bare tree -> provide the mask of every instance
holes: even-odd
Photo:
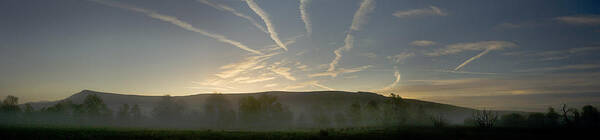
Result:
[[[491,128],[495,126],[497,122],[498,118],[498,114],[492,111],[488,110],[483,109],[485,110],[474,112],[473,117],[474,120],[477,126],[483,128]]]

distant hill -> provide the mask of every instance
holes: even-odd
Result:
[[[277,96],[279,102],[288,107],[292,112],[299,113],[304,112],[312,107],[317,106],[323,107],[330,110],[345,110],[353,103],[357,102],[361,104],[365,104],[370,101],[382,102],[390,98],[375,93],[365,92],[326,91],[296,92],[274,91],[251,93],[241,93],[223,94],[233,107],[237,108],[239,99],[249,96],[257,96],[261,94],[267,94]],[[144,114],[149,114],[153,107],[160,100],[161,96],[152,96],[130,95],[114,93],[107,93],[88,90],[84,90],[62,100],[70,100],[76,103],[82,103],[85,97],[90,94],[95,94],[102,98],[109,108],[115,111],[123,104],[130,104],[128,105],[138,104]],[[430,114],[442,115],[452,123],[461,123],[466,118],[471,116],[475,109],[461,107],[445,104],[423,101],[412,99],[403,99],[411,108],[419,108]],[[186,96],[174,96],[174,100],[183,101],[186,105],[187,109],[191,111],[202,111],[207,99],[211,94],[198,94]],[[38,109],[55,105],[59,101],[43,102],[35,102],[31,103],[34,108]]]

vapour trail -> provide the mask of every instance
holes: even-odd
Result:
[[[493,49],[490,48],[485,49],[484,51],[473,57],[472,57],[461,64],[454,69],[454,71],[458,71],[459,70],[465,66],[472,61],[473,61],[488,53]]]
[[[245,0],[248,6],[258,15],[262,18],[266,25],[267,29],[268,33],[269,31],[270,36],[275,43],[286,51],[288,50],[285,44],[281,42],[281,41],[278,36],[278,34],[275,30],[268,14],[261,8],[252,0]]]
[[[256,20],[249,16],[238,11],[233,8],[226,5],[212,2],[208,0],[196,0],[199,2],[210,6],[221,11],[226,11],[231,13],[239,17],[243,18],[247,20],[256,27],[260,30],[268,34],[269,32],[259,23]]]
[[[312,26],[311,22],[309,18],[309,15],[306,10],[307,10],[307,7],[309,3],[310,5],[310,0],[300,0],[300,4],[299,9],[300,9],[301,17],[305,25],[306,30],[308,38],[309,37],[310,37],[312,33]]]
[[[346,37],[344,41],[344,46],[339,48],[334,51],[334,53],[336,56],[329,65],[330,66],[328,70],[329,71],[334,71],[336,66],[339,62],[342,56],[342,51],[347,51],[353,48],[354,42],[354,36],[351,34],[355,31],[356,31],[360,30],[361,26],[366,23],[365,19],[367,14],[374,9],[374,0],[363,0],[363,1],[360,5],[358,10],[355,12],[352,23],[350,29],[346,35]]]
[[[113,2],[98,0],[90,0],[90,1],[112,7],[119,8],[135,12],[144,14],[149,17],[163,21],[168,22],[172,24],[180,27],[189,31],[193,31],[212,38],[224,43],[227,43],[235,46],[239,48],[259,55],[264,55],[261,52],[250,48],[243,44],[237,41],[232,40],[222,35],[211,33],[199,28],[197,28],[186,22],[180,20],[176,17],[161,14],[154,11],[136,7],[131,5],[122,4],[122,3]]]

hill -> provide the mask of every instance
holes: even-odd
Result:
[[[258,96],[262,94],[266,94],[276,96],[279,102],[288,108],[297,115],[308,110],[313,107],[318,106],[331,110],[345,110],[353,103],[367,104],[369,101],[382,102],[390,98],[375,93],[365,92],[326,91],[296,92],[274,91],[250,93],[240,93],[222,94],[232,105],[237,110],[239,99],[249,96]],[[139,105],[142,111],[145,115],[149,115],[152,109],[162,96],[147,96],[100,92],[89,90],[84,90],[62,100],[65,100],[69,100],[75,103],[82,103],[84,99],[87,95],[94,94],[102,98],[107,105],[112,110],[117,110],[123,104],[127,104],[131,105],[135,104]],[[470,108],[461,107],[450,105],[412,99],[402,99],[409,106],[409,110],[414,110],[421,109],[425,113],[435,115],[442,115],[452,123],[462,123],[465,118],[470,117],[475,110]],[[202,111],[206,103],[206,99],[213,94],[198,94],[186,96],[173,96],[174,99],[185,103],[187,109],[191,111]],[[51,106],[55,104],[61,100],[56,101],[44,102],[36,102],[30,103],[34,108],[38,109]]]

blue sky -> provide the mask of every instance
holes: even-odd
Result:
[[[516,109],[493,103],[475,101],[483,97],[514,96],[514,98],[497,98],[504,100],[540,100],[538,106],[551,106],[567,102],[534,97],[547,95],[551,97],[576,98],[581,94],[598,98],[600,72],[600,39],[600,2],[591,0],[531,0],[527,1],[509,0],[446,1],[434,0],[407,1],[403,0],[259,0],[249,1],[227,0],[15,0],[6,0],[0,2],[0,85],[0,96],[16,95],[23,101],[53,100],[63,98],[84,89],[134,94],[157,95],[185,95],[216,92],[231,93],[276,90],[296,91],[325,90],[370,91],[384,94],[397,93],[402,96],[481,108]],[[579,101],[598,104],[597,98]],[[474,97],[469,100],[453,100],[459,97]]]

